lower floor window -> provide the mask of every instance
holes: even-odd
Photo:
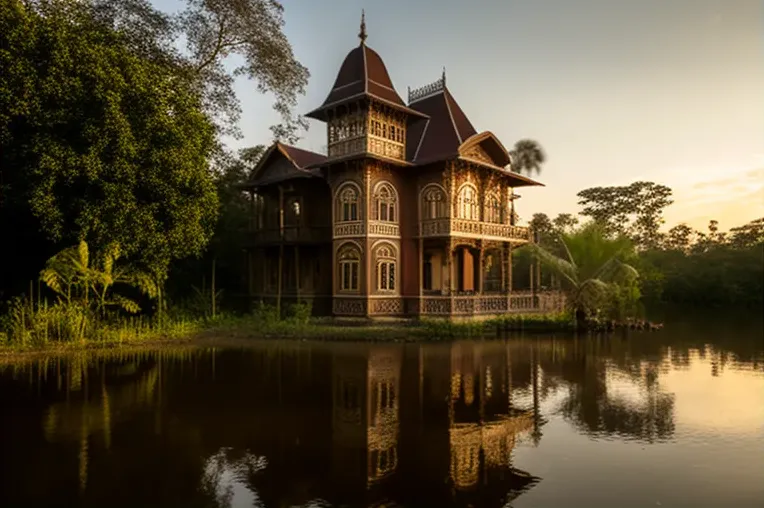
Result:
[[[396,263],[393,261],[384,261],[379,263],[378,268],[378,289],[383,290],[395,290]]]
[[[341,273],[340,288],[347,291],[352,290],[358,290],[359,268],[359,261],[340,261]]]

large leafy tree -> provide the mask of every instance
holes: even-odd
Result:
[[[663,210],[673,202],[671,188],[651,182],[638,181],[626,186],[596,187],[583,190],[578,193],[579,203],[583,208],[580,214],[590,218],[601,225],[606,233],[613,235],[628,235],[639,248],[653,248],[660,243],[662,236],[659,230],[663,222]]]
[[[575,313],[580,328],[585,328],[587,317],[606,307],[610,307],[613,302],[620,303],[626,300],[633,302],[637,297],[635,283],[638,275],[636,269],[629,263],[634,256],[632,244],[626,237],[609,238],[598,224],[592,222],[569,234],[561,234],[560,241],[564,254],[560,257],[538,244],[529,244],[527,248],[553,273],[559,278],[562,290],[565,292],[568,304]],[[612,309],[620,311],[624,309]]]
[[[220,134],[239,134],[240,105],[234,87],[234,79],[241,76],[254,81],[259,92],[271,94],[274,99],[274,108],[282,118],[281,123],[271,128],[276,139],[293,142],[307,125],[303,118],[292,114],[298,98],[304,92],[310,73],[294,56],[291,46],[284,33],[283,5],[277,0],[180,0],[181,9],[170,14],[155,8],[150,0],[77,0],[91,6],[100,21],[126,34],[132,47],[165,66],[171,66],[175,75],[188,81],[202,97],[205,110],[213,118]],[[177,41],[185,41],[185,48],[179,48]]]
[[[2,214],[0,221],[5,240],[16,249],[6,251],[14,272],[2,271],[10,279],[28,280],[57,247],[87,240],[97,251],[112,243],[120,244],[122,255],[158,276],[163,276],[171,260],[201,253],[212,234],[219,204],[208,159],[215,145],[215,129],[202,109],[202,102],[196,90],[167,67],[136,52],[127,37],[95,18],[87,3],[63,0],[49,3],[3,0],[0,15],[0,124],[2,183]]]
[[[540,174],[541,170],[541,166],[546,160],[545,154],[539,143],[533,140],[527,139],[523,139],[516,142],[510,153],[511,162],[513,170],[519,173],[527,172],[530,175],[535,174]]]

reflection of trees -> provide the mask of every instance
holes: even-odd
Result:
[[[661,391],[659,382],[661,359],[660,345],[647,343],[635,346],[627,341],[615,340],[607,342],[596,338],[581,340],[569,340],[564,349],[542,344],[536,346],[545,380],[551,377],[549,384],[567,387],[567,396],[560,406],[561,414],[586,433],[601,434],[613,434],[630,439],[644,440],[649,442],[670,438],[674,431],[674,396]],[[609,386],[616,377],[629,386],[631,392],[638,395],[638,401],[629,400],[609,390]],[[667,355],[678,364],[684,366],[689,358],[686,351]],[[548,354],[553,347],[555,355]],[[634,351],[635,347],[643,351]]]

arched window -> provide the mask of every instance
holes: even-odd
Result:
[[[395,251],[392,246],[386,244],[376,248],[377,278],[377,289],[383,291],[395,291],[396,287],[396,260]]]
[[[358,291],[359,287],[360,257],[361,258],[359,250],[354,245],[346,245],[341,248],[338,255],[339,273],[339,287],[341,291]]]
[[[458,202],[458,214],[459,218],[469,220],[479,220],[479,206],[477,194],[477,189],[471,184],[466,184],[460,190]]]
[[[397,217],[396,208],[396,195],[394,190],[390,184],[386,183],[383,183],[378,186],[374,196],[375,210],[375,219],[380,221],[395,222]]]
[[[422,219],[425,220],[441,218],[448,216],[445,194],[442,189],[436,186],[425,187],[422,197]]]
[[[491,193],[486,197],[484,209],[484,219],[486,222],[497,223],[502,223],[502,211],[501,202],[498,195],[495,193]]]
[[[354,221],[359,220],[359,205],[360,197],[358,189],[354,186],[350,184],[345,184],[340,190],[338,194],[338,214],[337,221],[340,222]]]

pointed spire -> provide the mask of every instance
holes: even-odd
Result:
[[[361,44],[364,45],[367,37],[365,19],[365,12],[362,8],[362,14],[361,18],[360,31],[358,35],[359,39],[361,40]]]
[[[445,88],[446,82],[446,69],[444,65],[442,72],[442,83]]]

